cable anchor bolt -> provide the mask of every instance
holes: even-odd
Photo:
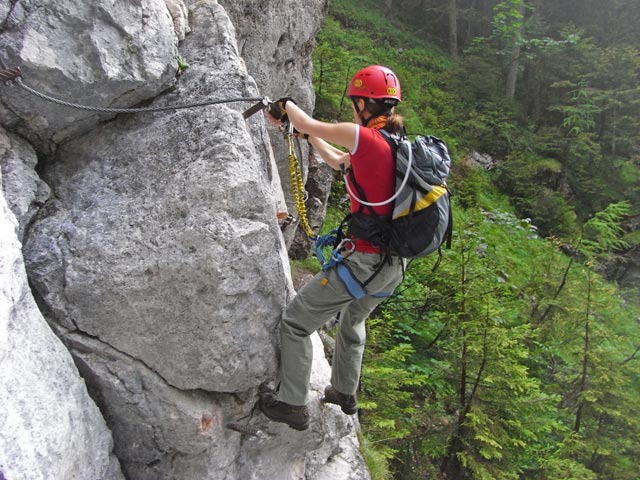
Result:
[[[7,85],[11,85],[13,81],[22,76],[21,67],[10,67],[12,68],[0,69],[0,81],[4,81]]]

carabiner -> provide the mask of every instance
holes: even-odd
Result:
[[[355,242],[349,238],[345,238],[338,244],[334,250],[338,252],[342,250],[346,250],[347,253],[350,254],[354,252],[356,248]]]

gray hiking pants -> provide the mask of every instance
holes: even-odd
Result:
[[[340,393],[355,395],[358,386],[366,336],[365,321],[371,312],[384,298],[369,295],[357,300],[352,297],[337,274],[334,267],[318,274],[300,289],[295,297],[282,313],[281,330],[281,361],[279,378],[280,382],[278,400],[291,405],[306,405],[309,400],[309,389],[312,361],[312,343],[309,336],[332,319],[340,312],[335,350],[333,357],[331,383]],[[403,259],[392,256],[392,265],[386,263],[366,287],[369,294],[380,292],[392,292],[401,283],[403,275]],[[383,258],[378,254],[354,252],[345,261],[355,276],[362,282],[366,281],[376,270]]]

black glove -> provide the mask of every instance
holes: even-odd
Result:
[[[267,110],[271,116],[272,116],[277,120],[285,122],[287,120],[287,116],[285,107],[287,102],[290,101],[296,104],[296,102],[289,97],[284,97],[274,102],[270,102],[268,106],[267,105]]]

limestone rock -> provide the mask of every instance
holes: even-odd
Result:
[[[9,0],[3,0],[0,4],[0,23],[4,22],[11,9],[12,6]]]
[[[174,23],[174,28],[178,40],[184,40],[186,34],[190,32],[190,29],[188,21],[188,9],[182,0],[165,0],[165,3]]]
[[[259,437],[247,439],[244,444],[236,463],[239,467],[234,478],[250,480],[272,479],[277,480],[368,480],[369,476],[362,459],[357,450],[357,438],[355,434],[359,426],[355,417],[343,415],[338,406],[320,403],[320,398],[330,374],[329,365],[324,359],[322,342],[316,333],[311,336],[313,345],[314,363],[311,375],[312,396],[309,406],[311,422],[309,429],[301,432],[296,431],[283,424],[270,422],[261,413],[249,423],[265,433]],[[338,456],[351,454],[353,463],[343,464],[338,460]],[[346,447],[348,442],[352,442],[343,453],[340,446]],[[276,455],[267,454],[268,452],[280,452]]]
[[[89,396],[69,353],[48,327],[31,296],[15,231],[17,223],[0,191],[0,432],[0,471],[10,480],[86,479],[123,480],[118,461],[112,453],[113,444],[111,435],[99,410]]]
[[[18,239],[22,241],[25,229],[37,211],[49,197],[50,191],[48,185],[39,178],[35,171],[37,156],[31,145],[21,138],[6,131],[0,127],[0,166],[2,170],[2,187],[7,203],[18,221]]]
[[[241,114],[251,101],[151,114],[94,116],[35,102],[14,87],[1,89],[0,120],[10,133],[0,135],[0,157],[12,208],[21,218],[25,258],[36,298],[52,329],[63,340],[113,435],[114,449],[125,477],[132,480],[192,478],[203,480],[334,478],[338,480],[366,477],[357,448],[357,421],[317,401],[330,376],[319,340],[314,336],[312,426],[307,432],[295,432],[284,425],[271,423],[255,408],[259,384],[275,380],[278,349],[278,322],[282,308],[293,295],[286,248],[275,215],[286,206],[265,123],[260,114],[244,121]],[[10,46],[0,56],[7,64],[24,56],[31,73],[28,84],[43,81],[72,94],[75,102],[105,105],[129,105],[144,98],[154,107],[214,99],[255,97],[262,93],[248,72],[236,44],[236,31],[222,6],[213,0],[141,0],[134,2],[84,2],[69,0],[24,1],[13,3],[0,36],[0,44]],[[69,475],[55,471],[68,465],[59,457],[51,458],[53,477],[108,480],[122,477],[107,444],[86,451],[85,445],[95,445],[95,422],[85,413],[76,446],[78,461],[102,470]],[[322,0],[297,7],[294,27],[319,25]],[[287,7],[280,2],[248,2],[233,8],[272,12]],[[21,468],[30,464],[31,444],[23,436],[14,448],[25,452],[12,461]],[[114,31],[139,46],[127,57],[113,46]],[[289,33],[279,45],[272,33],[267,48],[296,53]],[[174,80],[177,40],[185,30],[178,51],[190,67]],[[38,412],[40,396],[10,407],[24,413]],[[310,70],[300,77],[295,64],[290,76],[310,95]],[[274,14],[267,17],[266,31],[278,31],[280,18]],[[67,387],[68,399],[60,391],[61,403],[76,401],[76,389]],[[34,345],[46,353],[57,340],[51,335],[49,340]],[[277,71],[271,61],[263,72],[265,80]],[[43,426],[42,436],[56,435],[55,425]],[[238,17],[240,31],[247,32],[249,20]],[[54,373],[43,368],[48,381],[58,383]],[[40,51],[55,50],[43,59]],[[226,427],[239,424],[244,432]],[[47,38],[29,32],[42,30]],[[34,304],[26,290],[22,297]],[[256,50],[265,60],[270,54]]]
[[[0,59],[7,66],[22,67],[24,83],[42,92],[76,103],[103,107],[132,105],[146,99],[154,97],[174,83],[177,66],[177,39],[172,18],[163,0],[141,0],[136,2],[90,1],[80,0],[46,1],[25,0],[13,3],[0,33]],[[39,151],[50,152],[60,143],[80,132],[86,131],[99,121],[114,116],[64,107],[40,99],[14,85],[0,89],[0,95],[3,107],[0,111],[0,119],[4,125],[10,126],[30,140]]]
[[[256,82],[261,93],[274,100],[286,96],[292,97],[306,112],[312,113],[315,102],[315,93],[312,86],[313,68],[311,54],[315,44],[315,38],[326,12],[327,0],[300,2],[291,0],[279,1],[246,0],[242,2],[231,0],[221,0],[236,27],[240,54],[246,61],[248,70]],[[283,140],[282,132],[270,125],[269,131],[285,197],[288,204],[287,211],[298,220],[298,214],[293,203],[289,179],[288,146]],[[307,141],[297,142],[296,148],[302,167],[305,184],[309,178],[308,168],[311,161]],[[320,198],[315,198],[310,191],[307,207],[310,217],[323,218],[326,210]],[[293,244],[299,222],[284,230],[285,239],[288,246]],[[297,251],[305,245],[304,253],[309,254],[309,246],[302,233],[293,249]]]
[[[25,245],[31,279],[60,325],[66,330],[83,332],[144,363],[174,387],[236,393],[256,386],[274,374],[275,346],[270,338],[288,294],[272,192],[267,181],[265,159],[258,157],[237,105],[223,105],[166,114],[132,116],[104,125],[58,149],[58,159],[42,173],[56,195],[34,223]],[[193,62],[174,92],[157,102],[186,103],[205,92],[220,91],[228,98],[248,96],[251,83],[233,47],[233,37],[222,7],[212,2],[199,2],[192,13],[192,31],[183,48]]]
[[[327,0],[316,0],[307,2],[248,0],[240,2],[232,0],[221,0],[236,29],[239,53],[246,61],[248,70],[255,79],[261,92],[273,99],[285,96],[292,96],[306,111],[311,111],[315,97],[311,82],[313,71],[311,55],[315,42],[315,35],[320,28],[327,6]]]
[[[477,152],[471,152],[462,160],[469,165],[476,168],[480,168],[488,171],[493,169],[497,163],[491,156]]]

